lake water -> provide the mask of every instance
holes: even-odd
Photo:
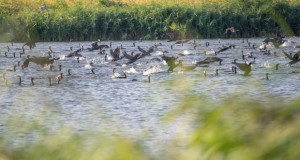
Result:
[[[113,49],[122,45],[121,56],[123,51],[139,53],[137,45],[146,50],[155,44],[159,44],[151,56],[143,58],[130,65],[121,65],[129,61],[124,59],[114,62],[104,60],[104,55],[97,54],[99,50],[91,51],[86,50],[92,42],[39,42],[34,49],[30,50],[26,47],[25,55],[19,56],[23,43],[0,43],[0,75],[6,74],[7,87],[1,77],[0,84],[0,113],[1,117],[0,132],[5,131],[7,119],[14,117],[21,117],[27,120],[38,119],[46,119],[45,124],[55,131],[61,125],[68,127],[77,131],[100,131],[106,134],[111,135],[123,132],[131,137],[145,135],[149,144],[155,152],[161,150],[155,145],[167,142],[177,134],[186,131],[179,120],[171,124],[164,124],[162,119],[169,111],[174,110],[185,94],[203,94],[209,101],[218,103],[223,99],[234,95],[238,98],[252,97],[263,101],[262,97],[266,95],[281,98],[286,101],[293,101],[300,96],[300,63],[288,66],[289,59],[282,53],[281,49],[294,54],[297,50],[296,46],[300,45],[300,37],[288,37],[286,46],[277,49],[272,45],[267,46],[271,51],[271,55],[265,55],[257,48],[263,44],[263,38],[247,39],[251,43],[249,47],[246,39],[221,39],[220,43],[215,39],[201,39],[182,44],[175,44],[175,42],[159,41],[137,41],[133,48],[133,41],[102,41],[101,44],[108,44],[112,42]],[[173,73],[167,73],[168,66],[161,62],[152,59],[161,57],[161,51],[168,51],[167,56],[177,56],[181,53],[185,55],[178,58],[183,61],[183,66],[192,66],[195,61],[199,61],[216,55],[208,53],[210,49],[216,51],[223,45],[227,46],[235,44],[235,48],[220,53],[216,56],[223,59],[222,65],[216,62],[206,66],[198,67],[189,72],[183,72],[177,67]],[[22,69],[21,66],[28,55],[40,57],[46,56],[50,45],[55,53],[54,57],[61,57],[61,59],[54,62],[54,69],[50,72],[50,66],[42,66],[30,63],[28,68]],[[242,56],[242,50],[244,54],[252,51],[256,59],[249,76],[243,76],[243,72],[238,69],[236,74],[232,72],[233,60],[237,58],[239,63],[243,63]],[[73,46],[73,51],[79,48],[78,43],[85,48],[79,53],[83,55],[78,64],[76,57],[66,58],[63,56],[72,52],[68,49]],[[118,74],[125,70],[130,71],[136,71],[136,73],[127,73],[127,79],[114,78],[112,71],[114,67]],[[63,72],[63,78],[58,85],[55,77]],[[8,44],[10,50],[5,58],[4,53]],[[151,83],[148,83],[147,73],[151,72]],[[19,85],[17,76],[21,76],[23,84]],[[17,64],[20,60],[20,65],[13,72],[13,66]],[[35,85],[31,85],[31,78],[35,78]],[[52,86],[50,86],[47,77],[51,78]],[[62,71],[58,71],[58,65],[62,65]],[[215,75],[215,69],[219,69],[219,75]],[[279,69],[275,70],[275,64],[279,64]],[[68,75],[67,69],[71,69],[71,75]],[[266,80],[266,73],[269,73],[269,80]],[[205,47],[205,42],[210,42],[209,46]],[[203,73],[205,69],[207,73],[206,79]],[[247,58],[246,61],[253,61],[253,58]],[[109,55],[109,48],[104,48]],[[90,71],[94,68],[95,75]],[[256,49],[251,46],[255,43]],[[15,51],[16,58],[12,57]],[[93,62],[92,67],[89,62]]]

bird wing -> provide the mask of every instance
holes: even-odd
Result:
[[[139,52],[137,55],[136,53],[133,57],[133,59],[138,59],[138,58],[141,54]]]
[[[293,59],[298,61],[299,57],[298,53],[296,53],[295,55],[294,53]]]
[[[120,49],[121,48],[117,47],[114,52],[115,58],[115,59],[119,59],[120,57]]]
[[[149,54],[153,52],[154,51],[153,46],[149,48],[147,52],[147,54]]]
[[[123,54],[126,59],[132,60],[134,58],[132,56],[126,53],[126,51],[123,51]]]
[[[287,56],[290,60],[293,60],[293,57],[292,57],[283,50],[282,51],[286,57]]]
[[[30,60],[28,59],[26,59],[23,64],[23,66],[22,64],[23,68],[27,68],[29,64]]]
[[[44,12],[42,7],[40,7],[40,10],[43,17],[44,13]]]
[[[45,10],[46,9],[48,11],[50,10],[45,6],[43,6]]]
[[[147,52],[139,46],[138,45],[138,50],[144,54],[147,54]]]
[[[111,49],[110,48],[110,53],[112,57],[116,57],[114,55],[114,51]]]
[[[101,45],[98,47],[103,48],[109,48],[109,46],[107,45]]]
[[[162,56],[161,58],[167,62],[171,60],[172,58],[173,57]]]

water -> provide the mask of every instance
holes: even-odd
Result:
[[[208,39],[196,40],[196,49],[192,40],[188,43],[178,45],[173,42],[161,41],[149,41],[137,42],[135,48],[132,41],[112,41],[112,49],[121,45],[125,48],[120,51],[139,53],[137,45],[146,50],[152,45],[161,43],[150,56],[141,59],[132,64],[126,66],[122,65],[127,62],[125,58],[116,62],[104,62],[104,55],[98,55],[98,50],[92,51],[86,50],[92,42],[79,42],[85,49],[81,54],[86,58],[81,58],[78,64],[76,58],[67,58],[63,57],[69,53],[69,49],[72,45],[73,50],[79,49],[78,42],[39,42],[33,50],[26,49],[26,54],[19,58],[23,43],[14,43],[12,47],[10,43],[0,43],[1,54],[0,59],[0,74],[6,73],[7,87],[1,77],[0,86],[0,113],[2,117],[0,132],[3,132],[6,125],[4,120],[13,117],[21,117],[28,120],[35,119],[46,119],[45,123],[54,130],[63,125],[78,131],[100,131],[107,134],[124,134],[134,137],[146,134],[148,145],[156,152],[161,151],[157,144],[167,142],[179,133],[188,135],[180,124],[181,119],[171,124],[166,124],[161,121],[165,114],[176,108],[186,94],[204,94],[208,100],[217,102],[234,94],[238,98],[252,97],[263,101],[263,96],[268,95],[281,98],[285,101],[292,101],[300,96],[300,63],[290,66],[286,65],[290,60],[285,57],[280,49],[275,49],[272,45],[268,45],[271,51],[272,55],[264,55],[257,49],[252,49],[252,43],[259,47],[264,39],[249,39],[251,48],[245,40],[239,39],[221,40],[220,44],[216,39]],[[217,55],[223,59],[222,65],[213,62],[207,67],[198,67],[192,72],[183,72],[177,67],[173,73],[167,73],[168,66],[151,58],[160,58],[162,51],[168,51],[167,56],[176,56],[182,53],[184,56],[180,57],[184,66],[192,66],[195,61],[200,61],[215,54],[208,54],[212,51],[218,51],[220,46],[233,44],[237,46]],[[56,57],[63,58],[54,62],[54,70],[50,72],[50,66],[42,66],[30,63],[28,68],[22,70],[21,66],[28,55],[35,56],[48,56],[48,49],[51,45]],[[254,66],[249,76],[243,76],[243,72],[239,70],[237,74],[231,72],[233,58],[242,63],[242,51],[246,54],[253,51],[256,58]],[[288,37],[288,42],[282,48],[288,53],[295,53],[300,41],[300,37]],[[113,78],[112,68],[116,68],[116,72],[121,74],[125,70],[132,72],[124,79]],[[55,77],[63,72],[63,78],[58,85]],[[4,57],[7,44],[10,48],[10,52]],[[19,86],[17,76],[22,76],[22,84]],[[20,64],[13,72],[13,65],[17,65],[18,60]],[[34,78],[35,85],[31,85],[30,78]],[[52,87],[48,82],[47,77],[51,77]],[[151,72],[151,83],[148,83],[148,76]],[[279,63],[279,70],[275,71],[275,65]],[[58,72],[58,66],[62,64],[62,71]],[[100,43],[109,45],[110,41],[104,41]],[[265,73],[269,73],[269,80],[266,80]],[[71,69],[71,75],[67,75],[67,69]],[[215,69],[219,69],[219,75],[215,75]],[[207,78],[203,74],[203,70],[207,70]],[[209,46],[205,47],[205,42],[210,42]],[[246,61],[254,61],[251,57]],[[94,68],[95,75],[90,71]],[[16,58],[12,57],[15,51]],[[109,48],[105,52],[109,54]],[[50,114],[44,115],[45,111]],[[274,52],[279,53],[274,56]],[[191,118],[187,115],[186,119]]]

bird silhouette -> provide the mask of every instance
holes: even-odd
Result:
[[[39,8],[41,12],[41,15],[44,16],[44,10],[47,10],[49,13],[49,9],[44,5],[45,6],[40,6]]]

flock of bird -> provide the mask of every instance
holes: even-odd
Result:
[[[195,68],[199,67],[204,69],[202,74],[206,77],[207,72],[205,68],[209,67],[209,65],[217,65],[222,66],[223,64],[222,54],[235,48],[236,44],[222,44],[219,38],[217,43],[221,45],[217,51],[212,50],[212,49],[204,51],[205,58],[202,60],[197,60],[192,63],[186,63],[182,57],[191,55],[186,53],[182,53],[174,55],[172,51],[176,47],[186,45],[193,46],[193,51],[200,47],[207,48],[211,45],[207,41],[203,46],[200,40],[182,40],[170,41],[171,44],[169,49],[164,48],[162,51],[159,46],[166,46],[161,43],[156,43],[148,48],[144,48],[135,45],[140,42],[133,42],[131,46],[124,46],[129,47],[139,50],[137,54],[132,51],[127,54],[127,50],[122,44],[113,48],[114,42],[107,42],[110,44],[104,44],[99,40],[91,44],[89,48],[86,48],[79,43],[74,51],[72,46],[68,49],[70,54],[62,55],[56,58],[56,53],[50,45],[46,55],[47,56],[34,56],[27,54],[26,56],[26,50],[34,50],[36,46],[36,42],[28,42],[23,45],[19,54],[20,58],[22,57],[21,61],[14,62],[12,69],[6,69],[3,75],[4,86],[8,86],[8,80],[6,77],[7,72],[14,72],[18,69],[25,70],[33,65],[39,65],[43,67],[49,66],[50,71],[58,72],[54,78],[58,81],[53,84],[51,76],[44,78],[48,80],[50,87],[54,84],[59,84],[65,75],[62,71],[64,65],[62,59],[69,58],[80,63],[85,57],[84,52],[90,52],[99,57],[103,57],[105,64],[111,64],[112,73],[111,78],[126,79],[128,71],[125,70],[120,73],[116,73],[116,69],[131,65],[136,67],[139,65],[146,65],[149,61],[167,65],[168,69],[161,72],[168,73],[176,72],[181,73],[191,71],[196,72]],[[283,49],[280,46],[287,42],[280,34],[273,38],[266,38],[259,47],[247,40],[244,40],[240,43],[247,43],[248,47],[253,49],[256,52],[241,53],[240,59],[233,59],[231,63],[233,65],[229,72],[236,73],[238,69],[243,72],[242,76],[248,76],[252,69],[252,65],[256,63],[254,54],[258,54],[267,56],[271,54],[277,55],[277,50],[281,50],[282,52],[290,61],[287,65],[292,65],[300,61],[299,57],[300,51],[289,54]],[[8,44],[6,48],[2,48],[0,52],[0,58],[16,58],[16,52],[11,52],[13,46],[13,42],[10,47]],[[96,75],[93,61],[87,64],[91,67],[90,74]],[[22,77],[19,75],[14,76],[18,79],[18,84],[22,86]],[[34,81],[36,77],[30,77],[30,85],[35,85]],[[269,47],[271,42],[276,50],[272,53]],[[74,68],[68,68],[66,76],[71,76],[71,70]],[[148,77],[148,82],[150,82],[150,75],[154,72],[145,73]],[[215,75],[218,75],[220,69],[215,69]],[[153,54],[155,52],[161,53],[154,57]],[[269,79],[269,74],[266,72],[266,79]],[[226,32],[230,31],[235,29],[229,28]],[[53,67],[57,67],[59,69],[54,71]],[[276,71],[280,65],[276,64]],[[140,59],[149,59],[145,62]],[[238,61],[245,61],[239,64]],[[137,81],[137,79],[132,79],[132,81]],[[59,61],[59,63],[54,63],[55,61]],[[122,60],[122,63],[117,63]],[[18,47],[14,50],[17,51]],[[251,61],[247,60],[254,59]]]

